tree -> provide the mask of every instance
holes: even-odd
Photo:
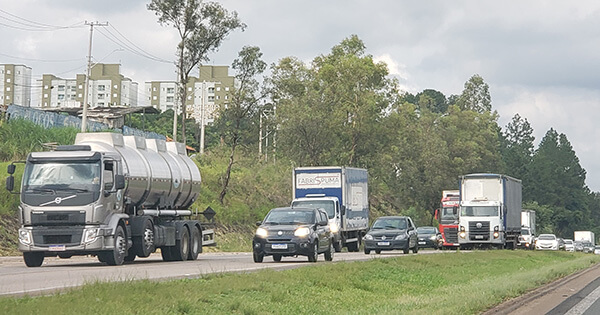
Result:
[[[522,118],[518,113],[514,115],[511,122],[506,125],[506,131],[502,134],[501,143],[502,141],[501,150],[502,157],[506,170],[506,174],[523,180],[523,185],[528,186],[528,169],[532,161],[534,150],[534,144],[535,138],[533,135],[533,130],[526,118]]]
[[[186,122],[186,108],[187,92],[186,87],[190,73],[200,62],[208,60],[208,53],[216,51],[224,39],[233,31],[239,28],[243,30],[247,26],[238,19],[237,12],[229,12],[216,2],[204,2],[200,0],[152,0],[147,7],[149,11],[154,11],[160,24],[174,27],[178,32],[180,40],[177,49],[178,60],[177,65],[179,90],[178,94],[181,105],[181,121]],[[186,127],[182,122],[182,143],[186,143]],[[177,133],[174,130],[174,141]]]
[[[417,103],[420,109],[427,109],[435,113],[445,113],[448,108],[448,104],[446,98],[444,94],[436,90],[430,89],[426,89],[416,95]]]
[[[463,110],[468,110],[475,111],[481,113],[487,111],[491,111],[491,97],[489,93],[489,88],[488,84],[484,82],[483,78],[479,75],[475,74],[465,83],[463,92],[460,96],[457,101],[457,105]]]
[[[227,191],[235,158],[236,148],[246,138],[257,134],[251,135],[247,132],[254,120],[251,118],[256,117],[259,107],[259,103],[266,95],[267,91],[260,91],[260,84],[256,77],[265,71],[267,64],[261,59],[262,53],[258,47],[245,46],[238,54],[238,58],[233,61],[232,68],[236,71],[235,80],[235,86],[231,93],[231,101],[222,108],[220,110],[218,122],[223,133],[223,138],[230,148],[229,162],[224,176],[222,189],[218,199],[222,205]]]

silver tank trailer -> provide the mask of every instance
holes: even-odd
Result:
[[[178,143],[155,139],[147,139],[137,136],[126,136],[116,133],[101,132],[103,133],[78,133],[74,144],[89,145],[93,151],[104,152],[116,152],[122,157],[123,170],[127,184],[124,196],[130,199],[131,204],[139,208],[154,209],[187,209],[196,199],[199,193],[201,180],[200,173],[196,165],[186,154],[185,145]]]

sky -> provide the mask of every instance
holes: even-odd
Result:
[[[326,54],[344,39],[355,34],[365,43],[367,52],[376,60],[386,62],[392,75],[398,79],[403,90],[414,94],[426,89],[436,89],[447,96],[461,93],[467,80],[474,74],[479,74],[489,86],[493,108],[500,116],[498,123],[504,129],[516,113],[528,120],[534,130],[536,146],[550,128],[566,135],[587,174],[586,184],[593,191],[600,191],[600,140],[600,128],[595,127],[600,121],[600,2],[591,0],[575,1],[489,1],[319,0],[222,0],[221,4],[225,9],[236,12],[247,27],[244,31],[234,31],[210,57],[209,65],[230,65],[243,46],[259,46],[264,60],[270,65],[285,57],[294,56],[307,62],[320,55]],[[93,62],[121,63],[121,73],[139,84],[139,98],[144,97],[143,86],[146,81],[175,80],[175,53],[178,37],[176,30],[159,24],[155,14],[145,8],[150,0],[100,1],[63,0],[44,1],[22,0],[16,1],[0,0],[0,63],[24,64],[32,68],[32,103],[39,102],[40,93],[35,81],[45,74],[53,74],[63,78],[75,78],[76,73],[84,73],[91,29],[84,22],[108,22],[108,26],[94,26],[92,52]]]

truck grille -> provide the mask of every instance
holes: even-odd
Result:
[[[33,230],[33,241],[36,246],[61,245],[80,245],[81,243],[83,233],[83,229],[77,228],[49,228],[47,229],[41,228]]]
[[[458,243],[458,228],[456,227],[446,227],[448,228],[444,228],[444,236],[447,243]]]
[[[489,221],[478,221],[476,222],[469,222],[469,236],[470,240],[475,241],[489,240],[490,232],[490,225]],[[481,228],[476,227],[479,224],[481,224]]]
[[[78,211],[45,211],[40,213],[32,213],[31,217],[32,225],[42,226],[59,225],[85,225],[85,213]]]

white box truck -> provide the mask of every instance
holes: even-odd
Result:
[[[535,249],[534,242],[536,235],[536,214],[534,210],[528,210],[524,209],[521,213],[521,236],[519,237],[519,241],[518,246],[527,249]]]

